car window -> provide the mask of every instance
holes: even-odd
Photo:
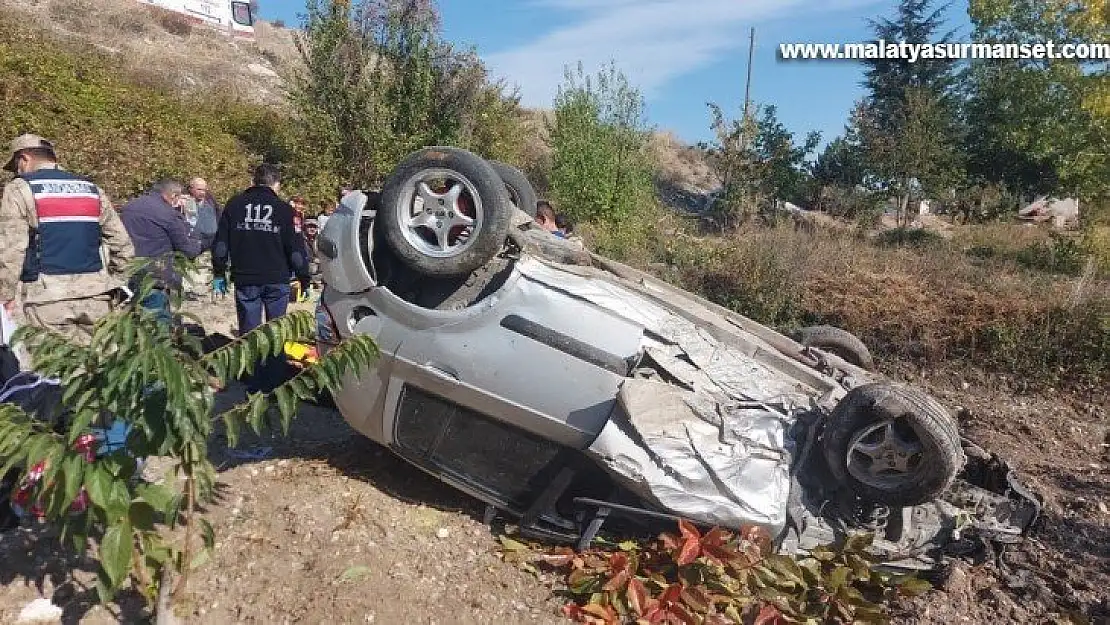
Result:
[[[537,479],[556,459],[561,449],[558,445],[410,386],[406,386],[400,403],[396,439],[400,447],[415,453],[420,459],[509,503],[524,506],[548,480]]]
[[[238,24],[244,26],[253,26],[253,17],[251,13],[249,2],[231,2],[233,20]]]

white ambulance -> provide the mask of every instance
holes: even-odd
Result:
[[[254,17],[250,1],[226,0],[138,0],[141,2],[183,14],[196,22],[214,27],[235,36],[247,38],[254,38]]]

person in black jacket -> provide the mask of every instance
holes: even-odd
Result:
[[[294,229],[294,212],[292,206],[277,195],[280,188],[280,172],[275,165],[262,164],[254,172],[253,186],[231,199],[224,208],[212,250],[214,282],[213,287],[217,292],[226,293],[228,268],[230,264],[231,282],[234,286],[239,335],[243,335],[260,326],[264,319],[271,321],[285,314],[290,300],[290,276],[295,275],[304,290],[310,284],[307,259]],[[270,392],[280,379],[282,364],[279,357],[263,363],[247,387],[250,392]]]

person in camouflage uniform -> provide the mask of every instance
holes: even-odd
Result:
[[[54,145],[39,136],[26,134],[13,140],[5,169],[17,175],[5,186],[0,204],[0,302],[17,323],[29,324],[54,330],[79,343],[86,344],[91,338],[94,324],[118,304],[126,283],[119,275],[123,274],[134,255],[133,245],[109,199],[97,185],[58,166]]]

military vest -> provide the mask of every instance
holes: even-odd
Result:
[[[29,241],[21,275],[22,282],[34,282],[42,275],[71,275],[93,273],[102,271],[100,212],[100,190],[94,183],[77,175],[58,169],[42,169],[19,176],[29,184],[34,197],[38,226],[29,230]]]

